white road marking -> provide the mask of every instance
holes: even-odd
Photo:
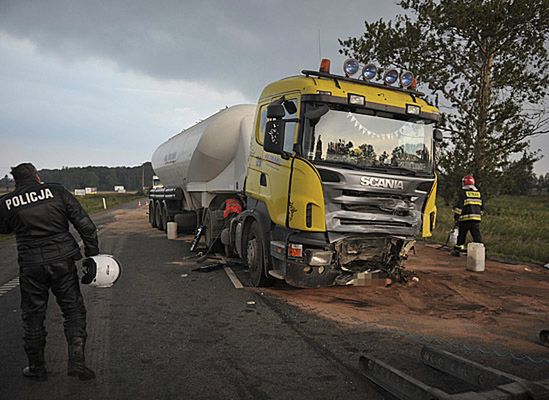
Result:
[[[0,287],[0,297],[7,293],[18,286],[19,286],[19,277],[15,277],[17,278],[14,278],[5,284],[1,286]]]
[[[236,289],[241,289],[244,287],[235,274],[231,268],[227,266],[225,266],[224,269],[228,277],[231,281]]]

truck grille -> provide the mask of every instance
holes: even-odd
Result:
[[[341,193],[345,196],[355,197],[368,198],[387,198],[403,200],[407,201],[411,201],[411,196],[407,195],[392,194],[386,193],[380,193],[361,191],[344,189]]]
[[[389,221],[385,220],[381,221],[377,220],[363,220],[344,218],[339,219],[341,225],[349,225],[366,226],[370,225],[381,226],[407,227],[413,226],[409,223],[400,221]]]

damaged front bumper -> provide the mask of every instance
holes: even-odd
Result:
[[[336,285],[348,285],[351,280],[370,278],[374,275],[380,278],[388,277],[395,281],[405,280],[402,270],[402,264],[415,242],[413,238],[390,236],[370,236],[362,235],[345,236],[332,243],[325,243],[323,247],[318,246],[314,247],[306,240],[300,242],[299,238],[303,235],[293,236],[285,249],[281,248],[277,251],[279,260],[283,262],[285,269],[284,278],[288,284],[298,287],[312,288]]]

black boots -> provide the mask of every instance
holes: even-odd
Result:
[[[44,349],[42,348],[40,349],[30,348],[26,346],[25,349],[28,357],[29,365],[24,368],[22,372],[25,377],[39,381],[43,381],[47,380],[47,371],[45,366],[44,353]]]
[[[85,338],[81,337],[73,337],[68,340],[69,361],[68,362],[68,376],[78,377],[82,381],[90,380],[95,378],[95,372],[85,366]]]
[[[460,257],[461,253],[460,255],[460,250],[458,249],[453,249],[451,253],[451,255],[456,257]]]

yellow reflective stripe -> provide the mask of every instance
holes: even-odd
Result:
[[[480,197],[480,192],[472,191],[467,191],[465,192],[467,197],[481,198]]]
[[[464,205],[482,205],[482,200],[467,199],[464,201]]]
[[[480,221],[481,220],[481,216],[478,214],[471,214],[467,215],[461,216],[459,218],[459,221],[463,221],[476,220]]]
[[[462,212],[462,210],[458,208],[454,208],[453,210],[455,214],[461,214]]]

